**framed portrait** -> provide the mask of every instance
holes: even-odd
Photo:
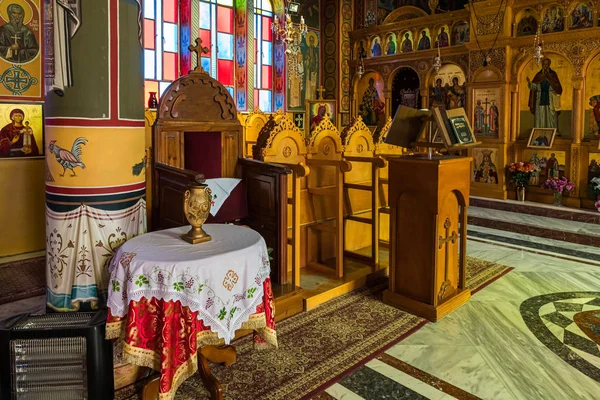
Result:
[[[44,155],[44,133],[43,104],[39,103],[0,103],[0,159],[7,159],[39,157]]]
[[[337,127],[336,114],[336,100],[307,100],[306,105],[307,115],[304,121],[304,127],[305,127],[307,136],[316,128],[323,119],[328,118]]]
[[[556,128],[533,128],[530,134],[527,146],[529,148],[547,149],[551,149],[555,138],[556,132]]]

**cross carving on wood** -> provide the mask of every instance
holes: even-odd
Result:
[[[323,92],[327,91],[321,86],[316,90],[318,92],[318,96],[317,100],[323,100]]]
[[[197,62],[197,65],[194,71],[207,73],[208,72],[204,70],[201,65],[201,55],[203,54],[207,54],[209,50],[208,47],[202,46],[202,39],[200,38],[196,38],[195,40],[196,46],[189,45],[188,48],[189,51],[195,53]]]
[[[455,244],[458,239],[457,231],[453,231],[451,235],[450,232],[451,222],[449,218],[446,218],[444,225],[446,232],[446,237],[439,236],[438,241],[439,250],[444,246],[446,246],[445,257],[445,275],[444,282],[442,283],[438,297],[441,301],[449,290],[452,285],[448,278],[448,271],[450,255],[450,248],[449,243]]]

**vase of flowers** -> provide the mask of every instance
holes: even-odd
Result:
[[[516,185],[517,200],[521,201],[525,201],[525,188],[529,183],[531,176],[532,172],[535,170],[535,166],[531,163],[525,162],[520,162],[516,163],[513,163],[509,165],[508,169],[510,176],[511,181]]]
[[[595,203],[595,207],[599,213],[600,211],[600,196],[599,194]]]
[[[553,191],[554,200],[553,204],[556,206],[562,206],[563,196],[565,193],[574,190],[575,185],[565,177],[562,177],[558,179],[548,179],[542,186],[543,188],[552,189]]]

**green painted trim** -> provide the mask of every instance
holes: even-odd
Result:
[[[82,0],[82,25],[71,41],[71,55],[73,75],[73,87],[65,89],[63,98],[51,92],[46,97],[46,117],[72,117],[105,118],[109,116],[109,63],[108,59],[109,43],[108,34],[109,30],[108,13],[108,1]]]
[[[254,10],[254,0],[248,0],[247,3],[247,64],[247,72],[247,109],[249,113],[255,109],[254,100],[254,89],[255,85],[254,66],[255,52],[256,50],[254,46],[254,19],[255,15]]]
[[[192,12],[191,25],[191,34],[190,41],[192,45],[195,45],[195,41],[199,36],[199,2],[195,0],[192,3],[192,9],[191,14]],[[195,69],[197,66],[197,59],[192,53],[191,62],[191,70]]]
[[[143,51],[139,42],[138,21],[138,5],[134,2],[127,2],[119,1],[119,94],[120,118],[125,119],[131,119],[144,120],[144,109],[143,104],[144,100],[143,59]]]

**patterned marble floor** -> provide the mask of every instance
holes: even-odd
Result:
[[[596,262],[568,257],[559,258],[530,251],[527,247],[515,248],[471,240],[468,245],[468,255],[514,267],[514,270],[473,296],[469,303],[439,322],[428,324],[377,359],[373,360],[320,395],[320,399],[516,399],[600,399],[600,348],[598,343],[600,311],[600,265]]]

